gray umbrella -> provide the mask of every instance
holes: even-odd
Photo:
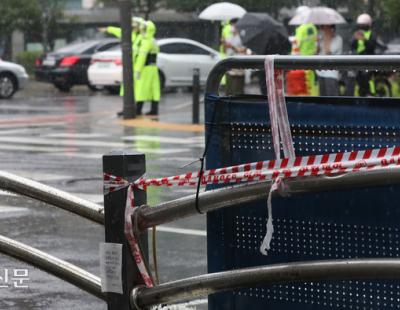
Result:
[[[262,55],[265,54],[287,54],[290,50],[290,43],[288,39],[288,33],[285,27],[280,23],[275,20],[269,15],[265,13],[246,13],[239,21],[237,25],[243,45],[251,49],[253,53]]]

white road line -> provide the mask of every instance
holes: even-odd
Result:
[[[204,237],[208,235],[207,234],[206,231],[201,230],[189,229],[179,228],[166,226],[160,225],[162,226],[157,226],[156,230],[161,232],[165,232],[179,234],[189,235],[196,236],[200,236]]]
[[[10,145],[2,144],[0,147],[0,151],[10,150],[13,151],[17,151],[38,152],[64,152],[62,153],[69,152],[76,152],[79,150],[75,148],[68,148],[52,147],[34,146],[14,145]]]
[[[8,110],[27,111],[47,112],[54,111],[61,112],[65,112],[65,108],[64,107],[46,106],[45,107],[41,106],[39,108],[39,106],[21,105],[17,104],[19,105],[14,104],[10,105],[5,104],[1,104],[0,106],[0,110]]]
[[[31,179],[40,182],[51,181],[66,180],[73,179],[73,176],[67,175],[54,174],[48,173],[44,173],[36,171],[17,170],[13,170],[11,169],[6,171],[25,178]]]
[[[122,139],[125,141],[141,141],[158,142],[162,143],[181,144],[187,145],[190,144],[200,144],[204,143],[202,141],[198,141],[197,137],[193,137],[183,138],[175,137],[155,136],[141,135],[138,135],[134,136],[124,136]]]
[[[92,202],[100,204],[103,203],[103,195],[97,194],[76,193],[70,193],[70,194]],[[20,195],[10,192],[4,190],[0,190],[0,196],[15,197],[20,196]],[[1,209],[1,205],[0,207]]]
[[[78,139],[82,139],[99,138],[103,138],[108,136],[110,136],[105,134],[91,133],[73,133],[75,134],[69,133],[50,133],[52,134],[47,134],[43,136],[51,138],[55,138],[74,139],[72,138]]]
[[[104,154],[105,156],[105,153],[99,154],[101,153],[93,153],[73,152],[56,152],[52,153],[49,153],[49,156],[61,156],[78,158],[93,159],[101,159]],[[188,149],[182,149],[184,148],[178,149],[148,149],[140,148],[140,151],[138,148],[137,150],[144,154],[165,155],[175,154],[187,152],[190,150]]]
[[[122,148],[129,148],[135,149],[134,146],[124,143],[101,141],[93,141],[67,140],[52,139],[29,137],[16,137],[0,137],[0,142],[10,143],[15,144],[43,145],[57,146],[92,147],[101,147],[109,149]],[[135,148],[144,153],[161,154],[171,154],[183,152],[190,150],[188,149],[167,149],[147,148]]]
[[[0,137],[0,142],[3,142],[17,144],[43,145],[60,146],[81,146],[94,147],[117,148],[123,148],[128,146],[127,144],[121,143],[102,141],[88,141],[66,140],[53,139],[30,137]]]
[[[5,206],[0,206],[0,218],[2,218],[15,217],[17,214],[22,213],[26,213],[31,211],[28,208],[24,207]]]
[[[49,122],[43,123],[36,123],[28,124],[24,123],[16,124],[2,124],[0,119],[0,128],[8,128],[12,129],[21,128],[25,128],[29,127],[30,128],[43,127],[47,127],[64,126],[66,122],[66,121]]]

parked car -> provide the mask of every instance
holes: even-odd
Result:
[[[192,86],[193,71],[196,67],[200,69],[200,84],[205,85],[207,77],[211,69],[220,59],[219,53],[211,48],[203,44],[193,40],[181,38],[168,38],[157,40],[160,48],[160,52],[157,59],[157,64],[159,69],[161,88],[169,87]],[[116,48],[106,52],[97,53],[92,56],[92,61],[88,71],[89,82],[93,85],[106,87],[110,89],[114,88],[120,84],[122,80],[122,53],[120,48]]]
[[[55,51],[42,56],[36,62],[35,76],[38,81],[52,83],[58,90],[67,92],[75,85],[88,85],[89,88],[94,89],[94,87],[88,82],[87,71],[93,54],[101,51],[105,51],[119,44],[119,39],[99,39],[82,42],[73,43]]]
[[[0,59],[0,99],[7,99],[12,97],[17,90],[23,89],[26,84],[28,80],[28,75],[24,67],[20,65],[10,62],[4,61]]]

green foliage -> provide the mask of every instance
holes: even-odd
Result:
[[[17,62],[25,68],[29,74],[32,74],[34,70],[35,66],[35,62],[38,57],[43,53],[39,51],[25,51],[17,54],[16,58]]]
[[[386,27],[394,28],[395,29],[399,29],[400,25],[400,1],[398,0],[384,0],[386,1],[381,0],[382,9],[383,13],[383,18]]]
[[[0,11],[0,36],[8,35],[13,32],[11,31],[18,30],[24,31],[32,29],[32,27],[38,27],[40,24],[40,15],[41,13],[36,0],[1,0]]]

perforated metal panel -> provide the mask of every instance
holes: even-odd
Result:
[[[267,257],[259,254],[259,247],[265,233],[266,213],[266,201],[214,212],[208,214],[208,267],[210,272],[283,262],[341,258],[400,257],[399,237],[400,233],[400,186],[391,186],[299,195],[295,197],[273,199],[273,206],[275,233],[272,242],[272,249]],[[400,101],[395,99],[317,98],[288,98],[287,103],[294,142],[297,155],[320,154],[400,145]],[[209,298],[209,309],[385,309],[400,308],[400,282],[364,281],[343,281],[324,283],[310,283],[253,288],[214,295]],[[206,100],[206,118],[207,134],[211,134],[210,146],[207,156],[207,169],[273,158],[268,112],[266,98],[255,96],[232,98],[220,98],[208,96]],[[214,124],[210,125],[214,115]]]

